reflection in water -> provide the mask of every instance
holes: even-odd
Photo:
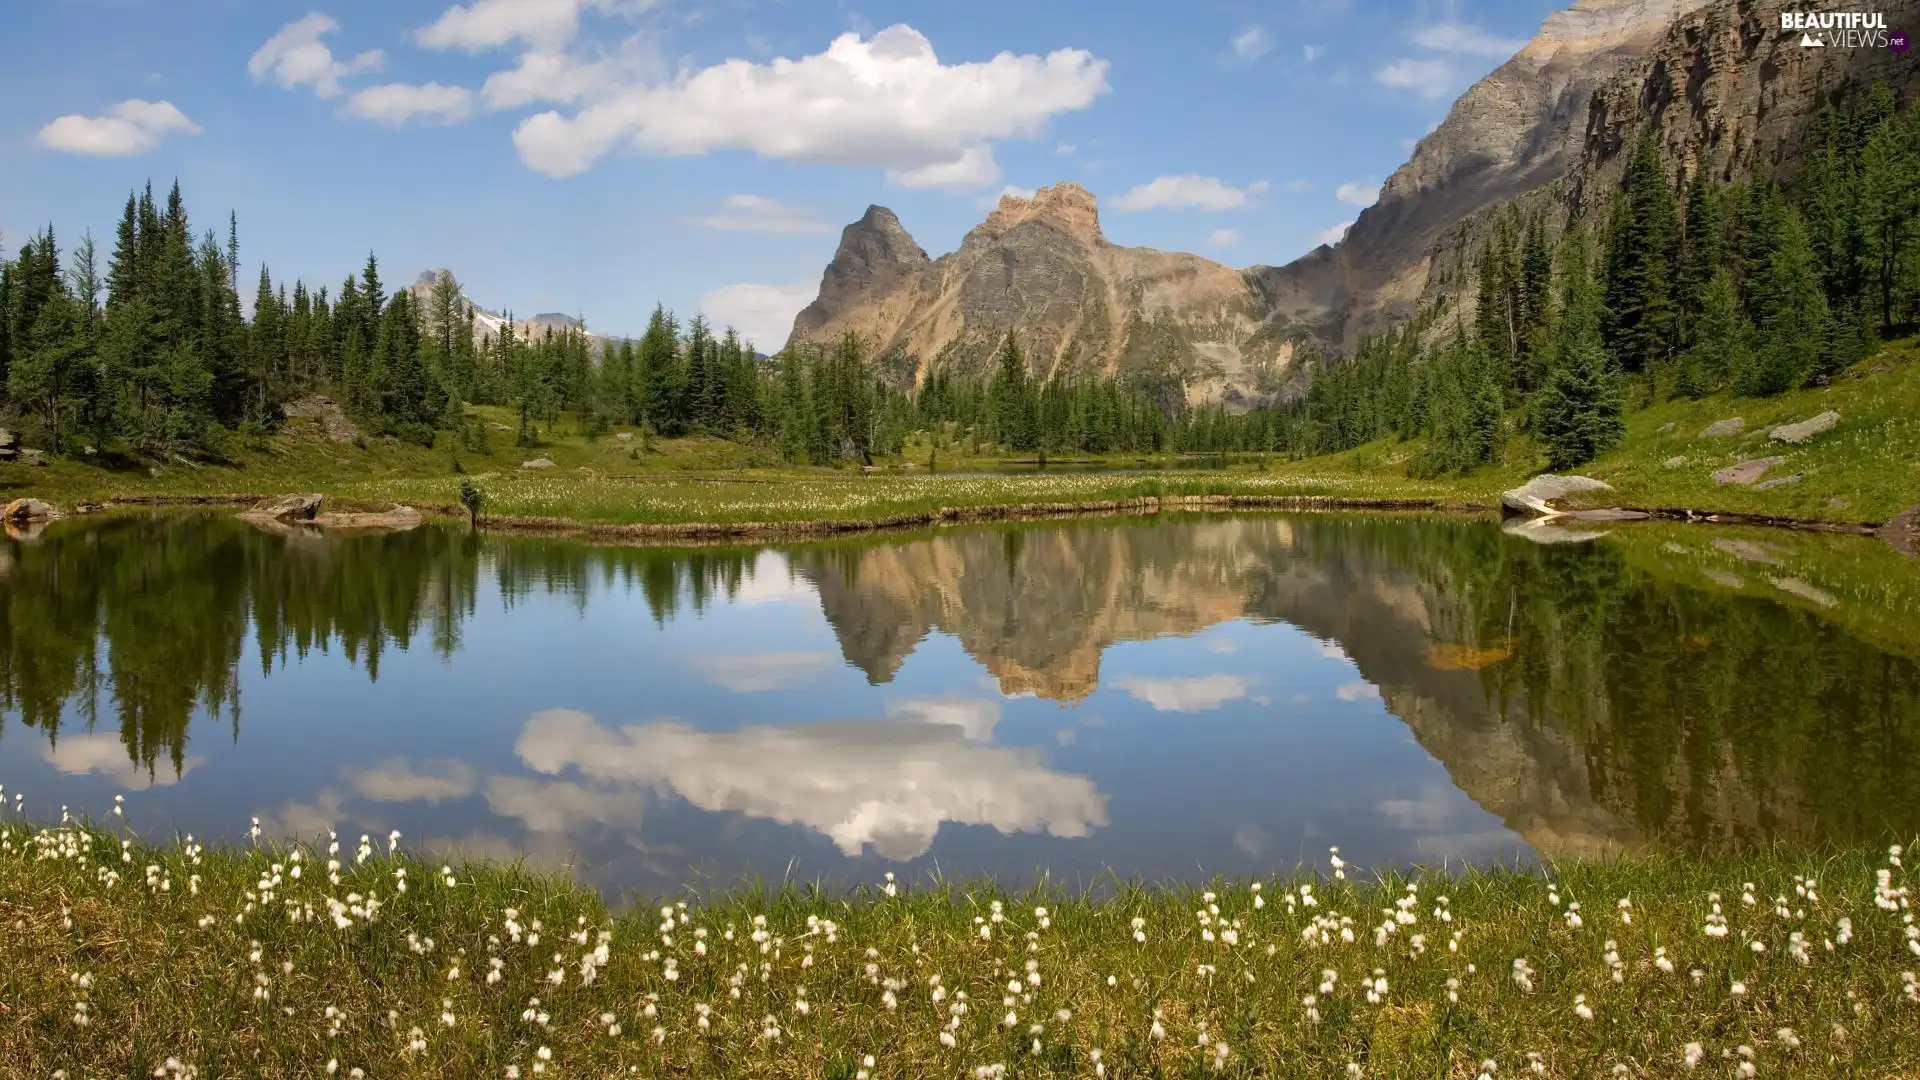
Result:
[[[1381,860],[1486,858],[1522,848],[1555,858],[1643,847],[1854,840],[1920,825],[1908,794],[1920,776],[1920,575],[1885,548],[1837,540],[1630,526],[1588,543],[1543,545],[1480,522],[1321,516],[1161,519],[960,530],[775,550],[606,548],[427,527],[390,535],[269,534],[221,515],[131,515],[59,523],[0,552],[0,719],[40,730],[38,741],[0,740],[0,780],[37,768],[52,801],[87,806],[110,788],[143,790],[152,818],[209,833],[255,813],[282,834],[392,827],[481,853],[570,861],[609,886],[674,882],[690,864],[726,869],[932,859],[1021,875],[1046,865],[1176,875],[1290,861],[1336,838]]]

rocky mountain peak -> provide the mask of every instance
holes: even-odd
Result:
[[[1105,242],[1100,229],[1096,197],[1080,184],[1071,181],[1039,188],[1030,198],[1004,193],[997,206],[976,231],[995,237],[1029,220],[1041,220],[1086,243],[1100,244]]]
[[[928,255],[913,239],[890,208],[871,204],[861,218],[845,227],[839,246],[824,271],[820,291],[814,302],[800,312],[795,321],[795,335],[804,336],[825,327],[846,312],[894,291],[921,273],[931,263]]]

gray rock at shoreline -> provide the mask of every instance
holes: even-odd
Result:
[[[295,522],[312,520],[318,515],[324,497],[316,492],[286,495],[260,502],[238,515],[244,518],[260,521]]]
[[[1512,514],[1530,514],[1540,516],[1553,516],[1562,512],[1551,504],[1574,493],[1596,490],[1611,490],[1611,486],[1597,479],[1576,475],[1541,474],[1532,478],[1520,487],[1505,492],[1502,496],[1503,511]]]
[[[43,501],[32,498],[21,498],[9,502],[0,513],[0,519],[10,523],[50,520],[61,516],[61,512],[55,507]]]
[[[1920,557],[1920,505],[1907,509],[1887,522],[1877,530],[1876,535],[1899,551],[1911,557]]]
[[[1817,435],[1831,429],[1837,425],[1841,415],[1836,411],[1828,410],[1800,423],[1777,426],[1770,431],[1769,436],[1770,440],[1799,445],[1809,442]]]

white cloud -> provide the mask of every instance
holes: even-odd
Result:
[[[829,226],[806,209],[782,203],[764,196],[739,194],[723,197],[718,212],[693,218],[694,223],[710,229],[792,235],[816,235],[830,232]]]
[[[350,76],[380,71],[385,55],[378,49],[362,52],[349,61],[337,61],[320,38],[339,29],[338,23],[326,14],[313,12],[281,29],[254,53],[248,62],[248,71],[257,82],[271,75],[280,86],[288,89],[310,85],[321,98],[337,97],[343,90],[340,80]]]
[[[989,146],[975,146],[962,151],[957,159],[906,169],[888,169],[885,181],[896,186],[918,189],[962,190],[988,185],[1000,179],[1002,174]]]
[[[415,118],[428,123],[455,124],[471,116],[473,95],[467,88],[430,82],[422,85],[395,83],[371,87],[355,92],[349,99],[345,111],[348,115],[397,128]]]
[[[732,327],[762,352],[774,352],[784,347],[791,332],[795,316],[816,297],[819,287],[817,282],[802,281],[784,285],[742,283],[723,286],[707,292],[700,297],[700,310],[718,327]]]
[[[1323,658],[1345,661],[1350,659],[1349,655],[1337,641],[1330,639],[1319,641],[1317,649],[1318,655]],[[1335,227],[1343,232],[1347,226],[1343,225]]]
[[[670,791],[698,808],[802,825],[826,836],[846,855],[857,856],[870,844],[884,858],[903,861],[926,853],[943,822],[989,826],[1003,833],[1042,832],[1059,837],[1083,837],[1106,823],[1105,800],[1087,778],[1048,770],[1033,752],[969,742],[967,725],[940,720],[920,723],[910,709],[885,719],[752,727],[730,731],[702,731],[680,723],[664,722],[610,729],[586,714],[569,710],[548,710],[529,718],[515,749],[528,768],[553,777],[571,770],[605,787],[597,792],[575,784],[569,798],[542,799],[526,780],[489,783],[490,803],[499,785],[502,804],[557,831],[566,827],[571,811],[612,824],[620,812],[603,803],[652,788]]]
[[[1455,83],[1455,75],[1451,66],[1444,60],[1403,58],[1392,62],[1377,73],[1377,80],[1385,85],[1410,90],[1424,98],[1438,98],[1444,96]]]
[[[1227,655],[1235,654],[1240,651],[1240,647],[1233,639],[1215,637],[1208,639],[1205,643],[1205,648],[1210,652]]]
[[[1264,27],[1253,26],[1234,36],[1231,42],[1234,52],[1241,60],[1250,62],[1257,59],[1271,50],[1273,42],[1271,36]]]
[[[908,722],[945,725],[959,730],[969,742],[990,743],[994,729],[1002,714],[1001,703],[992,699],[957,697],[915,698],[891,703],[887,710],[889,717]]]
[[[1367,207],[1377,201],[1381,188],[1378,183],[1352,182],[1345,182],[1336,187],[1335,196],[1338,201],[1360,207]]]
[[[785,688],[807,682],[834,665],[838,657],[830,652],[791,651],[759,653],[707,653],[695,659],[691,665],[710,682],[736,693],[760,692]]]
[[[762,552],[756,559],[753,569],[741,582],[731,599],[733,603],[744,606],[756,606],[764,604],[806,602],[817,597],[818,591],[811,583],[793,571],[791,565],[783,556],[770,552]]]
[[[1025,188],[1013,185],[1006,185],[996,194],[978,199],[976,204],[984,209],[993,210],[1004,198],[1032,199],[1038,190],[1034,188]]]
[[[109,108],[106,115],[94,117],[77,114],[61,116],[45,125],[36,137],[41,146],[62,152],[97,156],[125,156],[143,153],[153,149],[167,136],[174,133],[195,134],[204,130],[168,101],[153,102],[131,98]]]
[[[544,47],[523,52],[516,67],[490,75],[481,88],[481,100],[490,109],[509,109],[540,102],[570,104],[592,96],[632,78],[642,78],[660,71],[664,65],[651,36],[633,35],[612,53],[591,57]]]
[[[1065,156],[1074,154],[1076,150],[1075,144],[1068,142],[1061,142],[1056,145],[1055,150],[1056,154]]]
[[[987,61],[943,65],[924,34],[900,24],[866,38],[852,32],[838,37],[820,54],[759,64],[736,58],[656,84],[639,81],[607,89],[570,117],[551,110],[528,118],[514,132],[516,148],[527,167],[557,177],[578,174],[622,143],[654,155],[697,155],[720,150],[750,150],[765,158],[886,168],[893,182],[909,186],[986,185],[1000,177],[990,147],[995,140],[1038,137],[1052,116],[1085,108],[1107,88],[1107,63],[1080,49],[1060,49],[1045,57],[1004,52]]]
[[[1483,57],[1506,58],[1519,51],[1525,42],[1500,38],[1480,28],[1456,24],[1437,24],[1422,28],[1412,35],[1412,40],[1421,47],[1430,51]]]
[[[1222,228],[1214,231],[1210,236],[1208,242],[1210,246],[1218,248],[1234,246],[1240,242],[1241,237],[1235,230]]]
[[[460,49],[477,52],[518,41],[534,46],[563,44],[573,38],[578,30],[582,6],[609,7],[603,0],[510,0],[476,0],[472,4],[451,6],[432,23],[417,30],[414,35],[416,42],[424,47],[439,49]]]
[[[151,773],[129,759],[127,747],[118,736],[104,733],[68,735],[41,750],[42,760],[62,773],[73,775],[101,775],[129,791],[173,785],[204,760],[198,757],[184,757],[177,772],[169,766],[163,771],[158,765]]]
[[[395,759],[364,769],[348,769],[342,776],[363,797],[381,802],[425,801],[435,803],[447,799],[463,798],[475,792],[477,780],[474,768],[464,763],[449,759],[427,762],[417,769],[403,760]]]
[[[1287,180],[1284,185],[1289,192],[1298,193],[1303,193],[1313,190],[1315,186],[1312,181],[1301,179]]]
[[[1148,184],[1134,187],[1117,198],[1113,203],[1118,209],[1130,211],[1196,208],[1207,211],[1219,211],[1240,207],[1266,193],[1268,186],[1267,181],[1259,181],[1243,189],[1231,187],[1216,178],[1189,174],[1159,176]]]
[[[1381,696],[1380,690],[1372,684],[1362,681],[1358,681],[1343,684],[1336,689],[1336,697],[1341,701],[1355,702],[1379,700]]]
[[[1181,678],[1152,678],[1126,675],[1112,683],[1116,688],[1162,712],[1197,712],[1215,709],[1228,702],[1246,697],[1251,681],[1245,677],[1225,674]]]
[[[1350,220],[1333,225],[1316,234],[1313,238],[1315,245],[1334,245],[1341,242],[1354,222]]]
[[[1301,47],[1305,62],[1311,63],[1318,59],[1326,53],[1327,47],[1323,45],[1306,44]]]

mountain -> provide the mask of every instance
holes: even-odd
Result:
[[[1164,373],[1178,378],[1189,401],[1219,401],[1241,408],[1271,397],[1292,358],[1293,342],[1266,319],[1271,307],[1247,274],[1194,255],[1114,245],[1102,235],[1095,196],[1076,183],[1040,188],[1031,199],[1006,194],[984,222],[966,235],[957,251],[931,260],[887,208],[874,206],[845,230],[815,300],[797,316],[789,343],[830,342],[851,331],[881,355],[882,369],[920,376],[936,361],[956,371],[984,372],[1009,330],[1014,330],[1036,374]]]
[[[594,346],[603,347],[610,340],[586,330],[584,322],[578,318],[559,313],[541,313],[530,317],[514,316],[516,331],[524,339],[531,335],[537,337],[549,331],[559,334],[572,330],[584,330]],[[476,304],[462,292],[461,300],[473,311],[476,341],[483,341],[499,334],[508,321],[504,315]],[[430,301],[433,289],[442,275],[453,276],[449,268],[423,271],[408,289],[417,304],[424,305]]]
[[[1197,256],[1110,245],[1100,233],[1095,197],[1075,183],[1043,188],[1030,200],[1009,196],[952,253],[931,260],[887,209],[875,206],[848,228],[823,277],[819,297],[797,317],[790,343],[829,341],[850,330],[888,358],[887,371],[924,373],[934,361],[976,371],[1010,330],[1030,352],[1035,372],[1145,373],[1177,378],[1188,401],[1218,401],[1234,409],[1258,404],[1304,385],[1291,362],[1308,341],[1337,352],[1469,284],[1479,237],[1494,213],[1543,211],[1558,221],[1576,206],[1599,206],[1641,129],[1653,129],[1676,172],[1704,166],[1723,179],[1792,174],[1798,140],[1831,91],[1883,78],[1903,100],[1920,90],[1920,65],[1888,48],[1803,48],[1798,33],[1778,29],[1788,0],[1581,0],[1550,17],[1519,52],[1464,93],[1336,245],[1320,247],[1286,265],[1234,270]],[[1889,11],[1890,26],[1914,21],[1907,12]]]

